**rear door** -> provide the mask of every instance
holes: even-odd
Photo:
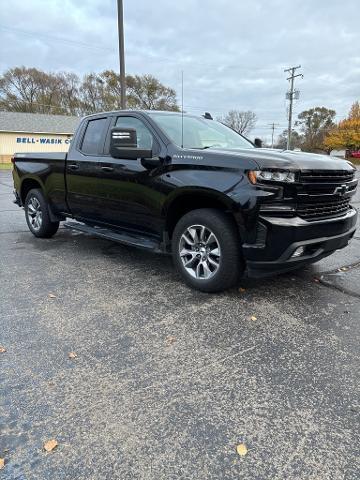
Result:
[[[99,197],[103,212],[102,217],[107,223],[113,226],[156,235],[160,229],[160,214],[162,194],[160,182],[154,173],[155,168],[146,168],[141,159],[131,160],[111,157],[108,152],[109,135],[105,150],[105,154],[102,158],[99,167],[99,181],[98,185]],[[161,151],[161,144],[150,124],[144,119],[134,114],[125,114],[114,117],[111,126],[117,126],[125,128],[136,128],[138,147],[145,149],[152,149],[154,157],[160,157]]]
[[[103,116],[90,118],[83,126],[76,140],[76,143],[69,153],[66,166],[67,200],[71,211],[74,217],[81,219],[88,220],[100,221],[102,216],[102,208],[98,193],[98,166],[102,159],[104,151],[104,144],[109,123],[111,117]]]

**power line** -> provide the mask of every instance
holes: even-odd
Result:
[[[94,49],[112,52],[114,50],[106,47],[98,46],[84,42],[77,41],[70,39],[55,36],[44,33],[38,32],[26,31],[15,28],[0,25],[0,29],[11,32],[28,36],[32,36],[37,38],[42,37],[55,42],[68,44],[76,46],[79,46],[83,48]]]
[[[153,61],[180,64],[188,66],[205,68],[210,69],[218,68],[219,70],[228,69],[249,71],[249,68],[241,65],[233,64],[225,64],[221,65],[213,63],[204,62],[200,62],[196,60],[184,58],[181,62],[178,58],[165,56],[153,55],[139,51],[136,52],[132,51],[127,51],[127,55],[134,57],[139,56],[143,57],[145,56]],[[61,43],[67,44],[89,49],[104,50],[102,51],[114,52],[114,48],[96,45],[71,39],[70,38],[60,37],[46,33],[36,31],[24,30],[4,25],[0,25],[0,30],[2,30],[23,35],[30,36],[37,38],[42,37],[51,41]],[[252,66],[250,70],[254,72],[262,72],[266,74],[277,71],[277,66],[269,67]]]
[[[290,72],[290,77],[287,78],[288,81],[290,81],[290,91],[288,92],[290,105],[289,106],[288,128],[287,145],[287,146],[288,151],[291,147],[291,143],[292,121],[293,101],[296,93],[294,90],[294,79],[297,77],[302,77],[303,79],[303,74],[299,74],[295,75],[295,71],[300,68],[301,68],[301,64],[297,66],[288,68],[283,71],[286,72]]]

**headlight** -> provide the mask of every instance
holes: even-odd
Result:
[[[291,183],[295,182],[295,172],[281,171],[260,170],[258,171],[248,171],[248,177],[251,183],[253,184],[265,182],[280,182]]]

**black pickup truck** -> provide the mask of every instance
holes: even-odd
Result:
[[[219,291],[234,285],[241,276],[257,277],[291,270],[316,261],[347,245],[355,232],[357,212],[349,203],[357,188],[354,166],[350,162],[320,155],[260,148],[229,128],[213,120],[209,114],[202,116],[156,111],[116,111],[84,117],[72,141],[68,154],[15,154],[13,173],[16,203],[24,208],[28,228],[37,237],[50,237],[56,233],[60,222],[68,217],[77,220],[64,223],[66,227],[153,251],[172,254],[176,268],[186,283],[200,290],[210,292]]]

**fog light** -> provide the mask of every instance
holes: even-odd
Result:
[[[301,246],[297,248],[294,252],[291,257],[294,258],[299,257],[303,255],[305,251],[305,248],[302,246]]]

